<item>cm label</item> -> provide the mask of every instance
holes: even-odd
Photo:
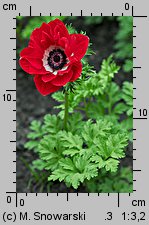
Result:
[[[16,8],[16,4],[9,4],[5,3],[4,5],[3,3],[3,10],[4,10],[7,11],[5,10],[10,11],[15,11],[17,7]]]

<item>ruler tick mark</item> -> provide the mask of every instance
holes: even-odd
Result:
[[[118,192],[118,207],[120,207],[120,196]]]
[[[30,5],[30,17],[32,13],[32,7]]]
[[[132,5],[132,16],[134,16],[134,7]]]
[[[67,192],[67,202],[69,199],[69,194]]]
[[[10,92],[13,91],[11,92],[17,91],[15,89],[13,90],[10,89],[9,91],[9,89],[7,90],[6,91]]]
[[[148,118],[143,117],[145,118],[138,117],[132,118],[135,119],[133,120],[138,119],[142,120],[143,118],[143,120]]]
[[[141,66],[133,66],[133,69],[141,69]]]
[[[132,16],[135,18],[147,18],[147,16]]]

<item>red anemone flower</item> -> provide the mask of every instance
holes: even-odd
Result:
[[[31,35],[28,47],[22,50],[20,54],[20,58],[19,63],[23,70],[29,74],[34,75],[34,80],[37,90],[43,95],[47,95],[58,90],[68,82],[72,82],[79,78],[81,74],[82,70],[82,65],[81,60],[84,56],[87,50],[89,42],[89,38],[85,35],[81,34],[69,34],[67,29],[63,22],[59,19],[55,19],[47,24],[43,23],[41,27],[34,30]]]

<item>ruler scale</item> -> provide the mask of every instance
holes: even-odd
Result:
[[[78,222],[85,224],[121,224],[149,224],[149,200],[148,191],[149,187],[148,176],[148,171],[149,167],[147,162],[149,154],[148,151],[148,140],[149,126],[147,112],[144,116],[140,116],[139,109],[148,111],[148,85],[149,81],[147,68],[149,47],[148,43],[149,31],[149,17],[148,13],[149,3],[144,0],[136,2],[130,0],[121,2],[117,0],[100,2],[85,2],[85,4],[68,1],[59,3],[45,0],[44,4],[33,0],[29,2],[23,2],[16,0],[9,3],[2,0],[0,4],[1,34],[1,41],[0,46],[1,52],[0,56],[1,62],[1,93],[1,116],[0,120],[1,128],[1,149],[0,174],[1,178],[0,201],[1,224],[6,223],[13,224],[58,224],[78,224]],[[16,114],[16,33],[16,16],[31,16],[63,15],[88,16],[133,16],[133,82],[134,99],[133,118],[134,123],[133,132],[133,193],[124,194],[118,193],[38,193],[16,193]],[[7,98],[7,102],[3,100],[3,94]]]

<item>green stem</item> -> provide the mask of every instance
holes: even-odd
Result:
[[[67,128],[68,114],[68,94],[69,93],[65,92],[65,105],[64,118],[64,128],[67,132]]]
[[[85,111],[85,108],[81,107],[76,107],[76,111],[77,110]]]
[[[109,99],[108,110],[110,116],[112,110],[111,109],[111,99],[109,95]]]

